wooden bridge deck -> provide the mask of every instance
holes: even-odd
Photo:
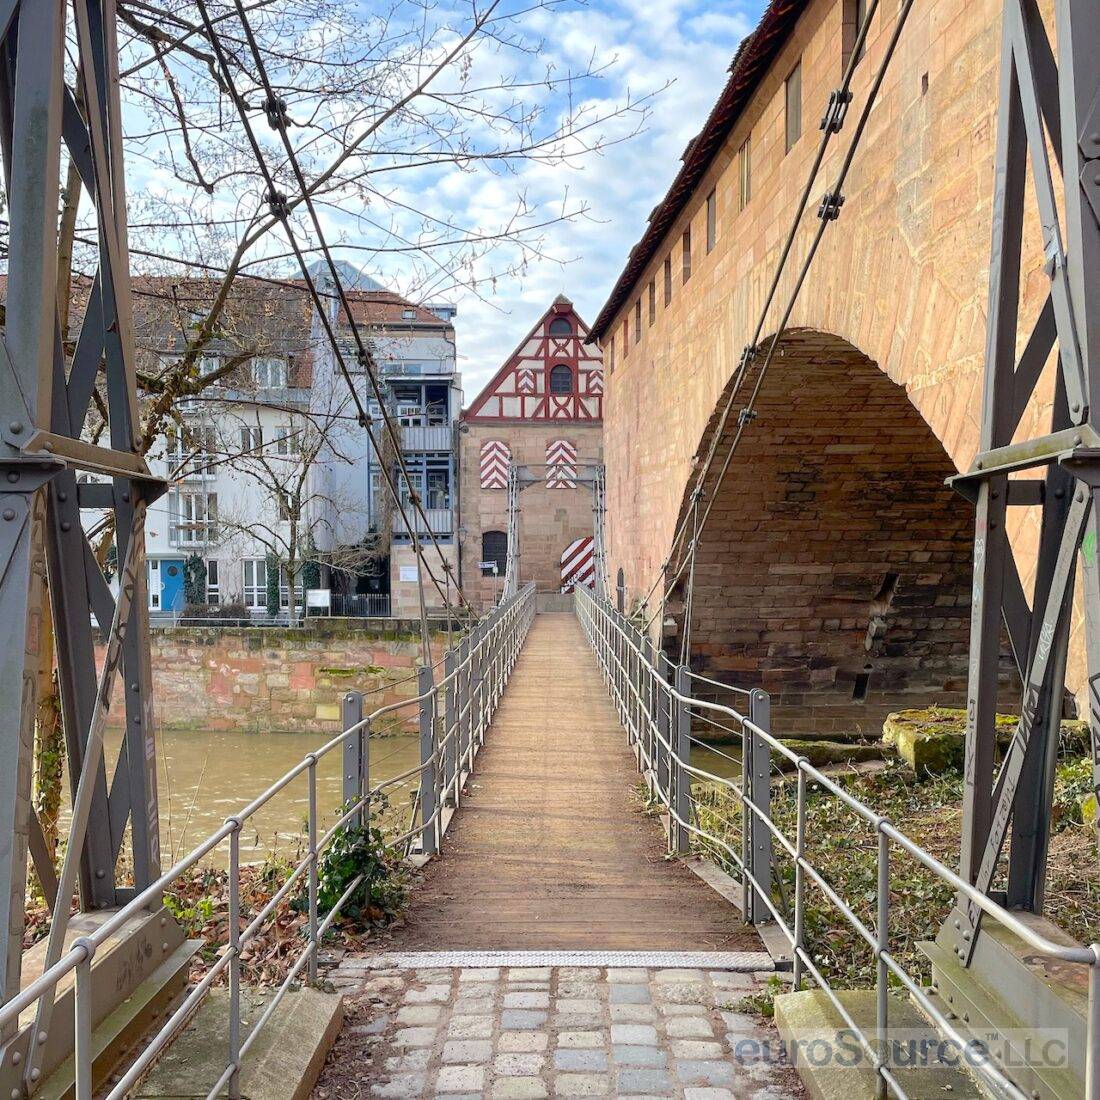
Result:
[[[444,857],[428,866],[395,947],[416,950],[761,950],[759,941],[734,910],[678,862],[666,859],[663,833],[657,821],[640,813],[635,762],[579,624],[573,614],[545,613],[537,616],[480,754],[470,790],[444,841]]]

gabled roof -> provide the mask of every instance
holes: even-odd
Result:
[[[650,214],[643,235],[630,251],[626,264],[590,330],[588,340],[594,341],[602,338],[661,245],[670,228],[690,200],[712,161],[743,112],[778,52],[789,36],[798,18],[809,4],[809,0],[771,0],[757,26],[741,43],[731,63],[727,82],[700,132],[688,142],[682,155],[682,165],[665,196]]]

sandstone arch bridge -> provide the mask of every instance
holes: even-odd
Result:
[[[142,559],[145,508],[165,491],[138,451],[114,4],[19,2],[3,9],[0,133],[10,210],[8,297],[0,364],[0,631],[0,897],[5,966],[0,1021],[0,1080],[9,1095],[140,1096],[192,1036],[224,975],[224,1010],[195,1095],[275,1095],[287,1082],[248,1077],[300,984],[320,983],[324,938],[367,874],[322,905],[318,861],[346,827],[370,819],[427,872],[429,890],[410,949],[359,959],[359,972],[385,971],[424,1026],[386,1039],[424,1052],[351,1067],[374,1089],[416,1095],[743,1092],[761,1083],[728,1004],[745,971],[788,968],[795,986],[816,986],[820,1030],[852,1029],[866,1088],[882,1095],[1100,1096],[1100,948],[1069,941],[1042,913],[1053,766],[1067,685],[1087,713],[1100,770],[1100,585],[1096,570],[1100,387],[1100,15],[1094,2],[903,0],[855,5],[775,0],[734,64],[729,84],[592,331],[608,341],[607,471],[593,471],[596,583],[577,586],[574,611],[540,614],[514,551],[501,605],[466,627],[439,661],[427,646],[415,698],[370,711],[353,693],[344,698],[346,729],[237,811],[170,870],[161,867]],[[967,702],[966,797],[957,871],[777,739],[779,729],[825,728],[930,693]],[[73,820],[61,873],[54,872],[29,800],[35,691],[47,574],[73,790]],[[94,201],[102,264],[71,363],[57,331],[55,222],[63,141]],[[258,808],[295,783],[307,790],[307,850],[270,902],[247,910],[239,888],[239,837]],[[162,902],[165,891],[219,847],[227,850],[229,910],[211,968],[185,989],[191,946]],[[809,848],[811,792],[838,802],[878,858],[872,913],[836,890]],[[955,895],[952,912],[929,916],[930,986],[900,961],[891,924],[901,861],[913,861]],[[804,900],[813,889],[868,948],[875,980],[864,997],[837,990],[807,944]],[[293,890],[307,917],[287,980],[257,1004],[241,979],[248,944]],[[420,761],[394,780],[371,782],[370,728],[398,709],[419,728]],[[896,1058],[897,1028],[965,1050],[972,1075],[940,1062],[929,1077]],[[87,542],[80,511],[110,511],[117,530],[121,583],[113,595]],[[693,756],[694,719],[721,722],[741,739],[739,776]],[[52,909],[50,935],[28,954],[21,944],[29,863]],[[330,821],[316,803],[318,761],[340,752],[347,805]],[[108,776],[101,739],[116,677],[124,687],[125,750]],[[1020,1059],[1017,1042],[1052,1026],[1065,1040],[1061,1063]],[[630,810],[628,790],[637,775],[665,827],[666,861],[651,850],[655,826]],[[816,156],[792,156],[800,143],[802,93],[826,109]],[[793,769],[793,825],[780,826],[769,774],[780,757]],[[1003,760],[995,759],[997,702],[1016,695],[1021,717]],[[102,380],[110,433],[101,445],[83,438],[93,391]],[[66,83],[65,28],[71,14],[85,112]],[[681,287],[656,308],[672,245],[683,249]],[[258,142],[253,145],[277,218],[287,209]],[[285,116],[272,98],[268,115],[295,168]],[[410,795],[397,818],[383,818],[387,787]],[[91,618],[108,637],[105,663],[95,667]],[[218,32],[197,0],[216,60],[225,65]],[[314,214],[314,229],[340,294],[340,279]],[[338,1023],[338,998],[315,1036]],[[446,585],[424,562],[422,584]]]

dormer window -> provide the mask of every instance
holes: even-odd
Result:
[[[569,366],[562,364],[558,364],[553,367],[550,373],[550,393],[555,394],[569,394],[573,392],[573,373]]]
[[[277,358],[257,358],[252,361],[252,377],[254,385],[259,389],[275,389],[286,388],[288,381],[288,365],[286,360]]]
[[[402,314],[402,318],[406,320],[414,320],[416,317],[416,313],[415,309],[409,308],[403,310]]]

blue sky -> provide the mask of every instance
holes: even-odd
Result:
[[[676,173],[685,143],[697,132],[725,81],[730,59],[763,10],[763,0],[495,0],[501,28],[447,70],[432,92],[375,134],[373,123],[420,78],[426,57],[445,55],[469,25],[471,9],[486,10],[490,0],[282,0],[252,15],[276,54],[312,54],[336,65],[329,74],[351,73],[346,93],[324,106],[330,129],[307,126],[315,107],[310,74],[288,78],[291,96],[292,135],[308,177],[330,165],[335,148],[320,134],[371,135],[320,207],[327,237],[342,258],[415,300],[446,300],[457,305],[458,350],[467,401],[471,400],[557,294],[566,293],[591,323],[652,211]],[[175,121],[164,88],[156,108],[128,93],[125,111],[131,244],[218,266],[227,259],[256,210],[266,212],[265,190],[233,110],[214,90],[207,67],[182,54],[173,63],[190,115],[205,123],[190,134],[206,176],[218,182],[209,192],[197,186],[183,149],[156,136]],[[460,254],[461,266],[439,243],[500,231],[521,202],[526,221],[545,224],[537,249],[504,246],[486,254]],[[557,134],[565,119],[604,120],[553,149],[570,157],[497,160],[484,154],[515,146],[514,119],[527,117],[535,134]],[[260,144],[288,195],[296,192],[276,136],[267,127],[245,68],[243,79]],[[247,257],[255,272],[285,277],[297,274],[280,233],[272,232]],[[649,103],[641,133],[638,113],[618,114],[624,102]],[[298,211],[300,241],[313,237],[304,212]],[[156,269],[158,261],[135,255],[138,269]],[[433,105],[460,102],[474,88],[476,95],[460,109]],[[594,151],[586,146],[596,134],[607,144]],[[223,33],[240,35],[231,18]],[[340,66],[350,56],[364,67]],[[564,210],[584,214],[557,221]]]
[[[559,54],[563,66],[594,48],[599,59],[613,62],[605,77],[588,93],[608,104],[669,86],[657,95],[644,132],[568,171],[530,165],[517,180],[534,190],[553,209],[553,195],[567,187],[570,199],[588,205],[588,216],[553,228],[547,236],[546,259],[532,264],[523,278],[499,282],[487,302],[469,294],[457,296],[459,356],[469,402],[557,293],[567,293],[589,324],[596,316],[650,213],[675,175],[685,143],[697,132],[725,81],[728,66],[741,39],[752,29],[764,5],[762,0],[626,0],[595,0],[556,15],[544,31],[547,49]],[[476,210],[476,186],[472,186],[465,197]]]

